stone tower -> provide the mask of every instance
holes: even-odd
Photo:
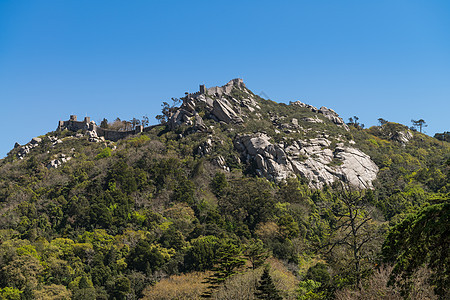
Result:
[[[199,88],[200,94],[206,94],[206,88],[204,84],[200,85]]]

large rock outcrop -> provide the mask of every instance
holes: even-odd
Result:
[[[335,124],[342,127],[348,131],[349,129],[348,127],[342,118],[333,110],[323,106],[319,109],[311,105],[303,103],[304,102],[298,101],[294,101],[296,102],[292,102],[289,104],[293,105],[308,109],[313,112],[321,114]]]
[[[372,188],[372,182],[376,177],[378,168],[368,155],[357,149],[341,145],[333,149],[328,148],[332,143],[328,140],[323,138],[319,138],[307,141],[298,141],[289,146],[282,144],[274,144],[270,141],[270,137],[262,133],[239,136],[235,141],[235,145],[238,150],[246,156],[247,160],[255,160],[257,167],[256,173],[271,180],[279,181],[298,174],[302,175],[309,180],[311,188],[321,188],[325,185],[329,185],[338,180],[345,182],[358,189]]]
[[[17,157],[20,159],[22,159],[28,154],[35,148],[39,146],[43,141],[43,139],[38,137],[33,137],[30,142],[23,146],[19,145],[21,144],[16,143],[14,147],[15,149],[18,148]],[[52,147],[54,147],[58,144],[63,142],[62,141],[56,137],[52,136],[47,137]]]
[[[323,106],[317,111],[320,113],[324,115],[324,116],[335,124],[344,128],[348,131],[349,129],[347,125],[341,117],[333,110]]]
[[[193,94],[188,94],[183,98],[183,102],[179,109],[169,118],[169,127],[172,130],[182,125],[189,126],[195,125],[195,131],[207,130],[204,126],[204,121],[197,111],[200,106],[205,109],[210,118],[230,124],[239,124],[244,122],[240,112],[239,107],[245,107],[252,111],[259,107],[254,99],[252,94],[246,89],[242,79],[233,79],[225,85],[221,87],[212,87],[207,89],[205,93],[198,92]],[[250,96],[244,99],[238,100],[231,96],[233,89],[238,89]]]
[[[343,181],[357,188],[372,188],[372,182],[376,177],[378,168],[368,156],[358,149],[348,146],[344,146],[343,142],[332,146],[330,141],[325,138],[317,138],[292,142],[288,144],[271,142],[271,138],[263,133],[241,135],[235,138],[235,146],[246,159],[247,163],[256,163],[256,173],[271,180],[280,181],[292,176],[301,175],[308,179],[311,187],[320,188],[338,181]],[[242,79],[233,79],[223,86],[206,89],[204,85],[200,86],[200,91],[193,94],[188,94],[183,99],[183,105],[170,117],[169,126],[172,131],[180,126],[187,126],[192,131],[210,130],[204,123],[203,118],[211,119],[217,122],[223,122],[231,125],[244,123],[251,117],[262,119],[266,118],[257,110],[261,110],[260,103],[257,97],[245,87]],[[298,133],[312,135],[314,126],[307,125],[325,123],[329,126],[338,126],[346,130],[350,129],[334,110],[324,107],[318,108],[298,101],[290,104],[304,108],[310,112],[295,109],[298,114],[293,117],[277,112],[269,112],[269,119],[275,128],[275,133],[294,134]],[[225,159],[216,157],[214,163],[224,169],[228,170]],[[207,154],[206,147],[199,149],[198,154]],[[341,139],[336,136],[329,139]],[[324,137],[330,136],[322,133]]]
[[[391,138],[393,140],[403,144],[407,144],[413,137],[413,135],[411,131],[410,130],[406,130],[404,131],[399,131],[393,134]]]
[[[213,108],[211,112],[218,120],[223,121],[227,123],[242,123],[243,119],[236,113],[226,99],[222,98],[223,99],[216,99],[213,103]]]

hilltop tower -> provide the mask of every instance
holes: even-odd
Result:
[[[206,88],[204,84],[203,84],[199,86],[199,90],[200,94],[204,94],[202,95],[206,94]]]

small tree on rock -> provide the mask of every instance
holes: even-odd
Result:
[[[388,123],[388,121],[382,118],[378,118],[378,122],[380,123],[380,126],[382,126]]]
[[[177,98],[172,98],[172,105],[166,102],[163,102],[162,106],[163,106],[161,115],[157,115],[156,118],[161,124],[164,124],[168,122],[168,121],[175,112],[177,109],[176,105],[177,106],[180,102],[181,104],[181,100]]]
[[[422,120],[424,119],[414,120],[412,119],[411,121],[413,125],[412,126],[413,129],[417,130],[417,127],[422,134],[422,128],[429,126],[427,124],[426,126],[426,121]]]

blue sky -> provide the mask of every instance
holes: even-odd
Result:
[[[300,101],[319,107],[326,106],[335,109],[345,120],[356,114],[366,126],[376,125],[379,117],[411,126],[411,119],[423,118],[429,124],[425,131],[430,135],[450,129],[450,0],[326,1],[156,1],[80,0],[74,1],[0,0],[0,158],[7,154],[17,140],[22,145],[34,137],[56,129],[58,119],[66,120],[71,113],[82,118],[87,115],[98,122],[104,117],[112,120],[118,117],[126,119],[148,115],[155,124],[153,116],[159,113],[162,101],[183,96],[185,91],[196,91],[202,82],[208,86],[223,85],[232,78],[241,77],[249,88],[258,94],[262,91],[277,102]]]

